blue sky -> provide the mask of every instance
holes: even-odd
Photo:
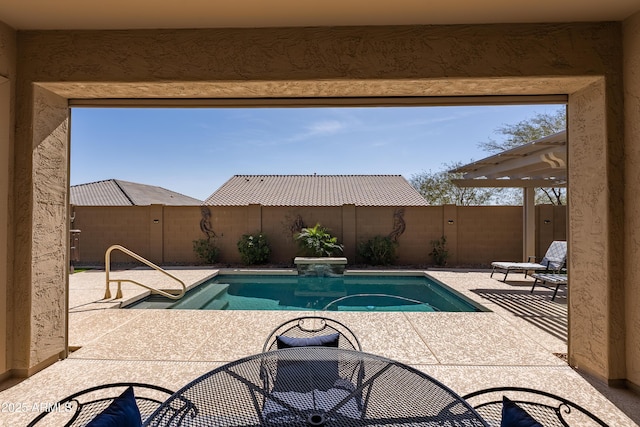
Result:
[[[556,105],[514,106],[410,107],[324,108],[193,108],[175,109],[153,108],[76,108],[72,109],[71,146],[71,186],[108,179],[118,179],[162,187],[203,200],[235,174],[399,174],[408,179],[422,172],[444,170],[443,164],[459,161],[466,163],[490,155],[478,147],[478,143],[492,139],[500,141],[503,137],[496,133],[497,128],[531,118],[540,113],[551,113],[565,107]]]

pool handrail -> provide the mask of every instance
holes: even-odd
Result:
[[[322,311],[326,311],[329,307],[335,303],[348,299],[356,297],[383,297],[394,298],[413,303],[418,304],[425,305],[431,308],[435,311],[441,311],[429,303],[405,297],[395,295],[385,294],[359,293],[361,294],[355,294],[343,296],[336,299],[330,302],[323,307]]]
[[[175,276],[158,266],[132,251],[120,245],[111,245],[105,253],[106,289],[104,299],[111,299],[110,284],[112,282],[117,282],[118,285],[115,299],[120,299],[124,296],[122,294],[121,283],[124,282],[132,283],[147,289],[154,293],[159,294],[171,299],[178,300],[186,293],[186,286],[184,282]],[[172,294],[163,290],[152,287],[130,279],[110,279],[110,258],[112,250],[118,250],[126,254],[148,266],[162,273],[180,283],[182,290],[177,294]]]

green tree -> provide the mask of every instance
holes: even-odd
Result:
[[[487,204],[493,200],[500,191],[500,189],[469,187],[458,187],[453,183],[452,179],[462,178],[462,174],[455,174],[447,172],[462,165],[462,162],[453,162],[455,163],[443,164],[444,170],[435,172],[429,171],[413,175],[410,180],[410,184],[425,198],[430,205],[436,205],[453,204],[461,206],[482,205]]]
[[[499,134],[505,137],[501,142],[491,139],[485,142],[481,142],[477,145],[484,150],[491,153],[498,153],[562,131],[566,129],[566,108],[560,108],[552,113],[538,113],[533,117],[514,124],[506,124],[496,129],[495,133]],[[561,205],[566,204],[566,191],[562,188],[540,188],[536,190],[536,203],[549,203],[557,205]]]

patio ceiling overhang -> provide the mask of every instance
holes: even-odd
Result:
[[[455,184],[461,187],[500,187],[529,188],[554,187],[566,187],[567,166],[566,131],[562,131],[526,144],[474,162],[468,164],[449,171],[451,173],[461,173],[463,178],[452,180]]]

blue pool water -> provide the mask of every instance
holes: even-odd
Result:
[[[185,294],[183,298],[177,302],[158,295],[153,295],[127,308],[158,308],[212,310],[277,310],[384,311],[429,312],[437,311],[454,312],[469,312],[484,311],[485,309],[429,276],[390,276],[352,275],[333,277],[315,277],[280,275],[259,275],[231,274],[217,276]]]

